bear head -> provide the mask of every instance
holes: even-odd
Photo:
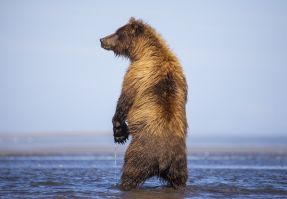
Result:
[[[136,20],[136,19],[132,17],[127,24],[121,27],[114,33],[105,37],[100,39],[101,45],[101,47],[107,50],[111,50],[117,55],[124,55],[122,56],[130,57],[130,53],[134,47],[138,38],[142,36],[144,32],[144,23],[140,20]]]

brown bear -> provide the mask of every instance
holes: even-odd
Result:
[[[112,120],[114,133],[114,140],[118,143],[124,143],[131,133],[132,139],[125,154],[123,169],[120,186],[124,190],[130,190],[137,187],[150,177],[156,176],[165,181],[174,188],[185,187],[188,175],[187,170],[186,145],[187,124],[186,115],[187,87],[187,83],[180,64],[178,60],[158,33],[149,25],[141,20],[131,18],[127,24],[119,28],[115,33],[101,39],[100,40],[102,48],[113,51],[116,55],[126,57],[130,59],[130,64],[124,78],[121,94],[118,101],[115,113]]]

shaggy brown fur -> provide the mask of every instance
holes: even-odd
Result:
[[[186,143],[185,142],[187,130],[186,112],[185,107],[187,99],[187,84],[180,63],[161,37],[152,27],[142,21],[131,18],[128,24],[120,28],[113,34],[101,39],[101,43],[103,48],[114,51],[115,55],[120,55],[128,57],[132,61],[125,75],[122,90],[113,119],[114,133],[115,142],[124,143],[130,133],[132,136],[132,140],[126,152],[124,161],[123,172],[121,179],[121,188],[124,190],[129,190],[137,187],[147,179],[153,176],[157,176],[166,181],[174,188],[185,186],[187,178]]]

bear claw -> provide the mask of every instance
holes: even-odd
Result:
[[[123,136],[116,137],[115,135],[114,140],[116,143],[124,144],[128,138],[129,137]]]

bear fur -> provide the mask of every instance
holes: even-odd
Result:
[[[126,190],[130,190],[136,188],[147,179],[154,176],[158,177],[174,188],[184,187],[188,178],[187,169],[186,146],[187,123],[186,116],[187,86],[186,80],[180,64],[178,60],[158,33],[149,25],[141,20],[131,18],[127,24],[120,28],[113,34],[101,39],[101,46],[107,50],[111,50],[117,55],[129,58],[131,62],[124,77],[121,94],[119,98],[113,120],[114,140],[118,143],[124,143],[130,134],[132,138],[125,154],[123,169],[120,185],[121,189]]]

